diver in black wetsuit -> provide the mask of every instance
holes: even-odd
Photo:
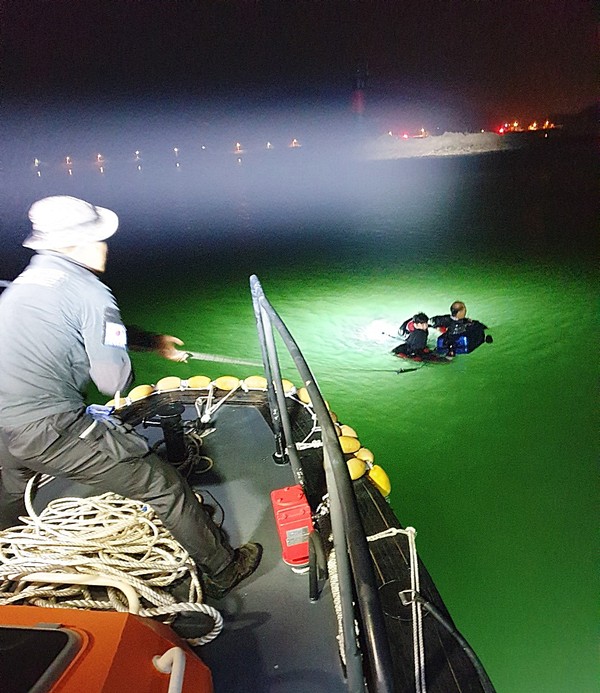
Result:
[[[395,347],[391,352],[397,356],[402,357],[418,358],[429,353],[427,346],[428,334],[428,316],[423,313],[417,313],[413,317],[408,319],[400,326],[399,331],[400,336],[406,339],[404,342]]]
[[[467,309],[465,304],[461,301],[454,301],[450,307],[450,314],[435,316],[430,319],[428,325],[441,331],[441,348],[447,351],[450,356],[454,355],[458,348],[462,348],[466,352],[471,351],[484,342],[491,343],[492,337],[484,335],[484,330],[489,329],[483,323],[466,317]],[[469,343],[459,347],[459,339],[464,336]]]

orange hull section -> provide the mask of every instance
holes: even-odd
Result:
[[[2,606],[0,610],[0,626],[36,626],[42,624],[58,624],[75,632],[81,637],[81,646],[64,672],[51,689],[52,693],[80,693],[84,690],[93,693],[167,693],[170,676],[157,670],[153,663],[153,657],[162,655],[173,647],[180,647],[185,655],[185,672],[183,680],[182,693],[213,693],[212,677],[209,669],[195,654],[187,644],[166,625],[156,621],[126,613],[43,608],[24,606]]]

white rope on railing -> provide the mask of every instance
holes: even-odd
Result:
[[[345,647],[345,643],[343,629],[342,610],[340,586],[338,576],[336,556],[335,549],[332,549],[328,556],[327,567],[332,597],[333,604],[337,622],[338,630],[337,640],[340,657],[344,665],[346,664]]]
[[[411,606],[413,629],[413,643],[415,686],[416,693],[426,693],[425,666],[425,651],[422,618],[423,620],[422,605],[418,602],[412,599]],[[411,591],[418,594],[420,590],[420,582],[416,544],[416,531],[413,527],[401,528],[392,527],[378,533],[367,537],[367,541],[371,542],[393,537],[400,534],[406,536],[408,541],[411,585]]]
[[[171,623],[179,612],[202,612],[213,618],[214,626],[209,634],[188,640],[193,645],[205,644],[217,637],[223,628],[223,618],[216,609],[202,602],[202,589],[194,562],[183,548],[170,534],[148,505],[110,493],[90,498],[64,498],[51,501],[38,516],[31,505],[31,479],[25,497],[29,515],[21,518],[24,524],[0,532],[0,605],[18,602],[47,607],[110,610],[136,612],[145,617],[161,617],[166,623]],[[167,588],[188,583],[186,602],[179,602]]]
[[[300,450],[311,447],[322,447],[322,442],[320,439],[316,441],[308,442],[310,438],[320,432],[321,429],[318,425],[317,416],[311,404],[303,401],[296,393],[289,395],[289,398],[301,405],[310,416],[312,421],[312,428],[302,441],[296,442],[296,449]]]

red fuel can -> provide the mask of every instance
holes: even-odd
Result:
[[[310,506],[307,501],[303,489],[299,484],[272,491],[271,498],[277,527],[282,547],[282,557],[284,562],[292,567],[303,567],[308,565],[309,559],[308,535],[313,529]]]

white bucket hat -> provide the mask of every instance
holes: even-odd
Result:
[[[29,210],[28,216],[32,224],[33,231],[21,245],[36,250],[53,250],[105,240],[114,234],[118,227],[118,216],[111,210],[93,205],[83,200],[68,196],[52,196],[36,201]]]

